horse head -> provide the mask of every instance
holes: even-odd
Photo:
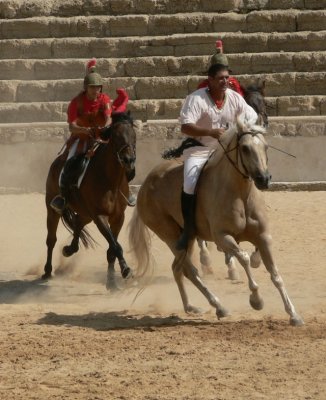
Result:
[[[251,178],[254,182],[256,187],[261,190],[268,188],[271,178],[267,165],[268,161],[267,152],[268,146],[264,136],[265,130],[263,127],[256,125],[250,125],[245,123],[240,117],[237,121],[237,146],[238,152],[237,159],[238,167],[243,176],[247,178]]]
[[[129,112],[125,113],[114,113],[112,116],[112,121],[111,126],[102,132],[101,137],[104,140],[109,139],[109,143],[121,166],[125,168],[128,179],[129,181],[134,177],[135,173],[136,149],[136,134],[134,129],[133,120]]]

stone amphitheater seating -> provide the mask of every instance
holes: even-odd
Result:
[[[164,140],[178,138],[178,129],[175,123],[184,97],[195,88],[204,75],[217,38],[222,39],[234,75],[244,84],[263,78],[266,82],[267,103],[270,107],[271,134],[326,137],[326,0],[137,0],[27,0],[0,0],[0,143],[22,143],[28,141],[62,141],[67,132],[66,115],[67,102],[81,90],[86,60],[96,56],[98,60],[98,70],[106,79],[106,90],[113,98],[117,87],[125,87],[130,95],[129,108],[143,130],[144,136]]]

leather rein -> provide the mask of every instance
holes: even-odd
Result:
[[[218,141],[224,152],[224,153],[231,164],[244,179],[252,180],[252,179],[249,174],[248,171],[243,162],[242,155],[240,151],[239,150],[239,141],[246,135],[256,136],[259,132],[256,133],[248,131],[249,132],[244,132],[240,134],[237,134],[237,142],[236,146],[230,149],[225,148],[219,138]],[[236,162],[233,161],[229,154],[229,153],[233,151],[236,150]],[[245,173],[242,172],[238,165],[239,165],[239,157],[243,169]]]

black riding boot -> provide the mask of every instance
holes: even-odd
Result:
[[[196,196],[194,193],[193,195],[185,193],[186,192],[182,191],[181,199],[181,203],[182,213],[184,221],[184,228],[180,238],[177,243],[176,248],[178,250],[182,250],[187,249],[189,240],[193,239],[195,235],[195,204]]]
[[[62,215],[63,211],[66,206],[68,199],[70,188],[71,185],[77,183],[74,181],[77,181],[80,173],[81,166],[81,162],[83,159],[83,155],[78,155],[69,159],[65,162],[60,180],[60,194],[55,197],[51,202],[50,205],[58,214]]]

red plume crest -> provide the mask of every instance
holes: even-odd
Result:
[[[94,69],[95,71],[97,61],[96,58],[93,58],[87,62],[86,67],[86,74],[88,74],[92,72],[94,72]]]
[[[216,49],[221,51],[219,52],[222,53],[223,53],[223,44],[222,40],[217,40],[216,43]]]

